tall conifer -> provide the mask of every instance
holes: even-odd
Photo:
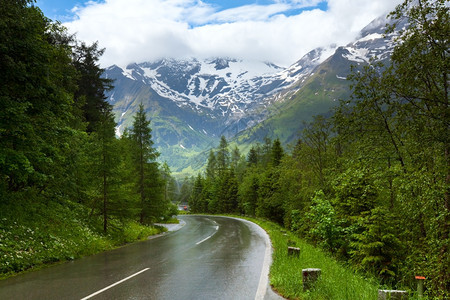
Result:
[[[147,120],[143,104],[141,103],[137,112],[134,118],[133,126],[131,130],[130,136],[133,142],[134,167],[137,173],[137,190],[140,196],[141,203],[140,222],[144,223],[152,213],[151,212],[151,207],[157,199],[151,199],[154,189],[158,188],[160,183],[159,172],[155,161],[159,154],[153,146],[153,144],[150,124],[150,120]]]

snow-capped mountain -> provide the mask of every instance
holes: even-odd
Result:
[[[125,127],[131,126],[133,116],[139,103],[143,103],[152,121],[155,144],[163,155],[168,155],[163,159],[182,160],[184,156],[216,146],[217,139],[224,135],[229,138],[247,129],[260,124],[260,129],[253,131],[258,137],[250,140],[254,141],[275,134],[263,128],[261,121],[267,123],[276,114],[283,114],[277,107],[288,106],[290,102],[307,99],[308,106],[320,103],[316,108],[309,107],[305,117],[299,117],[301,113],[293,114],[293,108],[284,109],[292,115],[288,126],[283,127],[286,132],[282,133],[285,143],[296,137],[300,125],[314,114],[326,113],[335,104],[337,99],[349,93],[347,80],[351,65],[364,65],[371,59],[388,60],[393,48],[393,39],[397,34],[384,35],[388,21],[384,18],[378,18],[363,29],[357,40],[345,46],[314,49],[288,68],[284,68],[268,62],[247,61],[229,58],[198,59],[194,58],[181,60],[171,59],[163,59],[151,62],[136,63],[125,66],[112,66],[106,69],[105,76],[114,79],[115,88],[109,95],[109,100],[114,106],[118,124],[117,133],[122,133]],[[299,104],[295,111],[304,109],[305,104]],[[277,109],[273,109],[275,101]],[[321,101],[316,100],[322,95]]]
[[[116,92],[119,87],[118,82],[131,81],[146,88],[159,98],[172,102],[180,108],[188,109],[218,119],[221,126],[230,126],[236,121],[242,122],[242,118],[261,104],[263,99],[287,87],[309,72],[316,64],[313,59],[303,59],[287,69],[268,62],[246,61],[227,58],[219,58],[200,60],[194,58],[185,60],[165,59],[153,62],[147,62],[120,67],[115,65],[106,69],[106,76],[116,80]],[[114,105],[118,100],[117,93],[113,92],[108,100]],[[129,108],[123,107],[123,111],[118,112],[123,117],[118,120],[120,126]],[[119,133],[124,129],[121,125]],[[218,132],[210,132],[214,135]]]
[[[175,102],[180,106],[188,105],[200,110],[204,108],[211,109],[219,109],[224,115],[243,110],[241,105],[253,102],[250,98],[258,88],[270,83],[270,75],[283,68],[268,63],[248,62],[225,58],[219,58],[201,61],[194,58],[189,60],[164,59],[159,61],[133,64],[121,69],[123,75],[132,80],[138,80],[149,86],[160,96]]]
[[[386,30],[386,26],[390,21],[384,17],[380,17],[373,21],[362,30],[360,36],[356,41],[349,44],[347,46],[338,48],[338,52],[349,61],[357,63],[367,63],[372,59],[384,61],[389,59],[394,47],[394,38],[398,36],[398,32],[394,32],[389,34],[385,34]],[[400,22],[398,26],[403,27],[406,25],[407,20],[405,19]]]
[[[344,46],[336,47],[333,52],[315,50],[306,55],[301,61],[305,60],[313,62],[317,60],[319,64],[312,64],[309,70],[302,72],[302,76],[294,83],[275,94],[279,102],[272,111],[264,120],[249,130],[239,133],[237,139],[242,143],[252,143],[257,142],[263,137],[267,136],[273,138],[278,137],[283,144],[295,143],[300,137],[305,122],[311,121],[314,115],[329,114],[330,110],[339,103],[338,99],[347,99],[350,95],[350,83],[346,78],[351,72],[352,67],[356,67],[355,71],[364,66],[372,60],[388,63],[395,44],[394,42],[399,32],[394,32],[386,35],[386,24],[390,22],[384,16],[374,20],[362,30],[355,41]],[[402,20],[396,28],[404,28],[407,20]],[[295,70],[294,66],[288,69]]]

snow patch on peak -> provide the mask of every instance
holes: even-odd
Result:
[[[359,39],[358,42],[370,41],[383,38],[383,35],[379,33],[374,33],[367,35]]]
[[[133,75],[133,69],[130,67],[131,65],[132,64],[125,66],[118,65],[114,65],[106,69],[107,71],[110,70],[114,69],[114,67],[119,68],[121,71],[122,75],[132,80],[137,80]]]
[[[346,59],[360,63],[368,62],[369,60],[368,54],[369,50],[370,49],[363,48],[359,48],[347,47],[348,53],[342,55],[346,58]]]

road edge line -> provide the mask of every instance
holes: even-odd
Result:
[[[272,260],[272,247],[271,242],[269,236],[265,230],[263,228],[256,224],[252,222],[252,223],[256,225],[261,229],[264,234],[266,247],[262,270],[261,271],[260,279],[257,292],[255,296],[255,300],[263,300],[266,294],[267,289],[269,285],[269,273]]]

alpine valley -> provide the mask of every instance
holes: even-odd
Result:
[[[118,126],[116,130],[117,135],[121,135],[126,127],[131,126],[134,114],[141,102],[144,106],[150,119],[155,146],[161,154],[160,161],[167,161],[175,174],[189,174],[205,165],[209,149],[216,147],[222,135],[236,143],[244,154],[251,143],[262,142],[265,137],[273,139],[278,137],[284,145],[295,143],[300,136],[304,124],[312,119],[313,115],[326,114],[341,100],[350,95],[349,82],[345,79],[351,71],[351,65],[360,68],[371,59],[384,60],[389,59],[393,46],[392,41],[396,34],[384,35],[388,19],[381,17],[372,22],[361,31],[357,40],[345,46],[336,46],[314,49],[288,68],[284,68],[269,62],[252,61],[230,58],[190,59],[178,60],[169,58],[150,62],[135,63],[124,66],[112,65],[105,70],[105,76],[114,80],[114,88],[108,95],[108,101],[113,104]]]

